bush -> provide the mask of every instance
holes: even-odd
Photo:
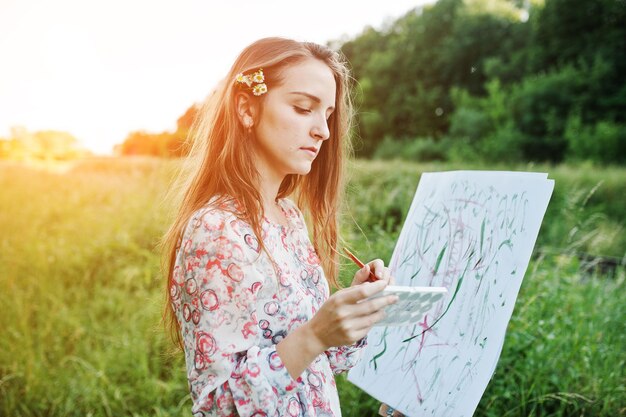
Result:
[[[589,83],[586,79],[584,71],[569,66],[559,70],[526,78],[512,89],[510,101],[510,107],[516,128],[523,133],[525,139],[522,146],[526,160],[561,162],[565,156],[567,144],[563,136],[566,120],[572,109],[581,107],[585,101]]]
[[[457,138],[465,138],[472,142],[478,142],[488,134],[489,134],[492,129],[491,124],[486,114],[480,109],[464,107],[459,107],[453,114],[450,119],[450,136]]]
[[[447,137],[443,140],[447,148],[447,153],[449,161],[464,163],[472,161],[479,161],[481,158],[478,147],[476,143],[472,143],[469,138],[465,137],[455,138],[457,137]]]
[[[467,136],[463,136],[457,137],[453,136],[445,138],[442,143],[446,150],[447,156],[449,161],[463,162],[479,162],[483,163],[498,162],[515,162],[523,159],[521,147],[525,139],[524,135],[520,132],[511,124],[507,125],[494,131],[489,133],[479,140],[473,140]]]
[[[482,160],[489,162],[509,162],[518,161],[523,159],[522,150],[522,145],[525,140],[525,136],[515,128],[515,126],[511,123],[497,130],[484,139],[480,144],[480,153],[482,156]]]
[[[442,141],[436,141],[431,138],[418,138],[411,140],[394,140],[389,137],[385,137],[374,153],[374,159],[400,159],[410,161],[418,161],[422,162],[435,161],[446,161],[448,158],[446,144]]]
[[[616,123],[609,121],[600,121],[593,125],[584,125],[581,120],[580,114],[577,113],[572,115],[568,119],[564,135],[568,145],[567,157],[571,160],[591,160],[606,163],[622,163],[626,162],[626,125]]]
[[[460,161],[514,161],[522,159],[521,147],[525,140],[525,136],[515,127],[509,108],[509,92],[503,88],[498,80],[494,79],[486,83],[487,97],[471,97],[466,90],[453,89],[451,95],[457,108],[450,119],[450,140],[448,152],[450,159]]]

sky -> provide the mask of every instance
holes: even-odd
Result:
[[[141,130],[152,133],[176,130],[176,121],[192,104],[201,102],[226,73],[241,50],[256,39],[268,36],[278,36],[321,43],[346,37],[353,38],[369,26],[377,29],[415,7],[435,0],[394,0],[390,1],[356,0],[319,0],[306,2],[290,0],[241,1],[189,0],[0,0],[0,137],[10,138],[12,127],[21,126],[32,132],[42,130],[59,130],[73,134],[83,146],[98,154],[112,154],[113,146],[122,142],[130,132]]]

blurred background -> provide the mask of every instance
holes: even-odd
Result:
[[[557,183],[509,326],[500,362],[475,415],[480,416],[626,416],[626,310],[623,296],[626,267],[626,3],[622,0],[467,0],[300,3],[281,1],[231,3],[146,1],[93,3],[73,1],[3,0],[0,4],[0,306],[0,416],[50,416],[189,415],[191,406],[182,354],[174,352],[160,322],[165,296],[165,281],[159,270],[158,242],[173,216],[164,192],[189,148],[188,134],[201,102],[209,95],[244,46],[263,36],[282,36],[326,44],[344,53],[352,69],[358,122],[352,134],[356,149],[341,230],[361,258],[389,260],[422,172],[461,169],[544,171]],[[375,416],[378,402],[339,376],[338,383],[344,416]],[[340,279],[348,284],[355,268],[346,261]]]

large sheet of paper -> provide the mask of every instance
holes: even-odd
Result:
[[[447,293],[423,320],[410,326],[373,328],[368,335],[368,345],[364,348],[362,359],[348,374],[348,379],[377,399],[390,405],[408,416],[472,416],[495,369],[503,345],[506,329],[555,183],[542,173],[479,171],[423,173],[389,265],[397,285],[418,286],[440,286],[448,289]]]

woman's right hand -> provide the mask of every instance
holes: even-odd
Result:
[[[366,301],[364,299],[381,291],[392,281],[388,274],[382,273],[382,278],[374,282],[365,282],[364,276],[369,275],[369,266],[358,271],[356,275],[361,275],[356,285],[337,291],[323,304],[311,319],[296,329],[276,345],[276,350],[292,378],[297,379],[316,357],[331,347],[350,345],[366,336],[372,326],[384,317],[384,307],[397,302],[397,296],[385,296]]]
[[[325,350],[334,346],[350,345],[367,335],[373,325],[384,318],[384,308],[398,301],[397,296],[393,295],[378,298],[366,301],[362,300],[383,290],[389,283],[385,280],[379,280],[375,282],[367,282],[337,291],[324,303],[316,313],[306,324],[310,328],[312,335],[319,341],[319,346]]]

